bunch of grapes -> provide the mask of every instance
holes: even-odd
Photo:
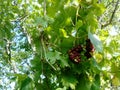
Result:
[[[93,53],[95,49],[94,48],[93,44],[91,43],[90,39],[87,39],[86,42],[86,51],[84,55],[88,58],[86,59],[88,59],[92,57],[91,53]]]
[[[70,52],[68,52],[70,60],[75,63],[79,63],[81,60],[80,54],[83,50],[82,46],[80,45],[79,45],[75,47],[68,51]]]
[[[69,50],[68,53],[70,60],[75,63],[79,63],[81,60],[81,52],[83,51],[83,47],[80,45],[77,46]],[[91,58],[93,56],[90,54],[94,52],[94,47],[89,38],[88,40],[87,38],[86,42],[86,46],[84,47],[86,47],[84,51],[84,53],[85,51],[84,56],[86,56],[87,59]]]

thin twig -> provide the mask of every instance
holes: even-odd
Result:
[[[102,24],[102,28],[103,28],[111,24],[115,14],[116,13],[119,2],[119,0],[117,0],[115,7],[111,16],[108,23],[107,23],[103,25]]]
[[[114,0],[113,0],[107,4],[106,7],[106,8],[110,6],[110,5],[114,3]]]
[[[15,22],[23,20],[29,16],[27,15],[25,15],[21,17],[16,19],[17,20],[11,20],[11,22]]]

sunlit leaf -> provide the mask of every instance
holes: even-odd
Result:
[[[82,20],[79,20],[76,24],[76,29],[80,29],[78,28],[81,27],[83,23],[82,24]]]
[[[60,33],[61,33],[63,37],[68,38],[69,36],[68,37],[67,33],[64,29],[60,29]]]
[[[103,51],[103,47],[102,43],[99,39],[97,35],[93,34],[89,31],[88,33],[88,37],[89,37],[94,46],[97,51],[102,53]]]
[[[112,84],[115,86],[119,86],[120,84],[120,79],[118,77],[114,76],[112,80]]]

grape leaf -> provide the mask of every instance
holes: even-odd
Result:
[[[24,80],[23,80],[21,85],[20,90],[33,90],[33,86],[31,82],[32,82],[32,79],[28,77]]]
[[[39,25],[45,27],[47,26],[47,21],[43,20],[45,19],[41,17],[36,17],[35,20],[34,24],[35,23],[37,27]]]
[[[70,36],[68,36],[66,31],[63,29],[58,30],[60,31],[60,35],[61,33],[63,37],[68,38]]]
[[[78,28],[81,27],[83,25],[82,20],[79,20],[76,24],[76,29],[80,29]]]
[[[95,79],[91,87],[91,90],[100,90],[100,76],[101,75],[97,74],[95,75]]]
[[[63,75],[62,80],[61,81],[64,86],[69,87],[72,89],[75,89],[75,87],[78,82],[76,78],[72,75]]]
[[[66,90],[66,87],[62,87],[64,88],[58,88],[55,90]]]
[[[80,77],[79,80],[79,84],[77,85],[76,90],[90,90],[90,83],[89,78],[84,74],[82,74],[78,77]]]
[[[63,68],[68,66],[69,68],[68,59],[67,57],[61,57],[60,62],[61,67],[63,67]]]
[[[57,61],[55,60],[60,60],[61,58],[60,54],[62,54],[60,52],[56,51],[54,52],[49,52],[46,54],[46,58],[49,59],[50,63],[53,64]]]
[[[115,86],[119,86],[120,84],[120,79],[117,77],[115,75],[112,79],[112,84]]]

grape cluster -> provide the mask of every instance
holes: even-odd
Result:
[[[72,62],[79,63],[81,60],[80,54],[83,50],[82,46],[80,45],[79,45],[75,47],[70,50],[69,49],[68,55],[69,53],[69,57]]]
[[[87,59],[91,58],[93,56],[90,54],[94,52],[94,47],[90,40],[91,39],[87,39],[86,42],[86,44],[85,48],[86,46],[85,51],[83,48],[81,45],[79,45],[69,50],[68,53],[70,60],[75,63],[79,63],[81,60],[81,53],[82,51],[86,52],[84,54],[84,57],[85,55]]]

